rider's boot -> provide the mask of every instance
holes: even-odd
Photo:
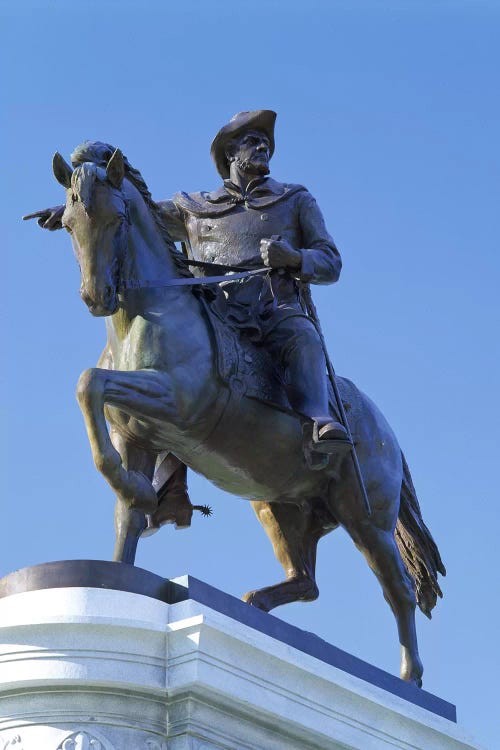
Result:
[[[194,508],[190,500],[187,487],[187,466],[171,454],[167,454],[156,470],[153,482],[158,495],[158,506],[156,510],[148,519],[148,525],[142,536],[148,536],[154,533],[163,525],[173,523],[177,529],[190,527]]]
[[[301,330],[286,347],[286,359],[287,391],[292,407],[313,421],[312,439],[312,450],[322,453],[337,453],[341,450],[348,450],[353,447],[346,429],[337,419],[331,417],[328,393],[328,385],[325,359],[321,343],[312,326]]]

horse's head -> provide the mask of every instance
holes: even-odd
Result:
[[[80,295],[94,316],[112,315],[118,307],[118,287],[120,280],[120,270],[126,249],[128,214],[126,199],[121,189],[124,176],[124,163],[122,153],[117,149],[109,160],[105,168],[86,162],[73,169],[68,165],[60,154],[56,153],[53,160],[54,177],[66,188],[66,204],[61,224],[70,234],[81,273]]]

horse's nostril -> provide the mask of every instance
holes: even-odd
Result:
[[[80,294],[81,298],[87,305],[91,302],[91,298],[89,294],[86,292],[84,288],[81,288],[80,290]]]
[[[105,299],[109,301],[112,297],[114,292],[114,288],[110,285],[107,285],[105,288]]]

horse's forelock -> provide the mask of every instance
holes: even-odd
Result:
[[[72,191],[88,210],[92,202],[94,188],[96,181],[104,181],[106,177],[105,170],[92,163],[86,162],[77,167],[73,172],[71,180]]]
[[[71,155],[71,160],[74,167],[85,162],[91,162],[101,166],[105,166],[111,157],[115,150],[115,149],[112,145],[98,141],[85,141],[77,146]]]

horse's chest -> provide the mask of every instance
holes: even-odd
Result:
[[[161,326],[152,324],[138,315],[124,337],[114,340],[112,335],[110,341],[113,358],[113,369],[125,371],[159,367],[163,362],[165,349],[164,332]]]

